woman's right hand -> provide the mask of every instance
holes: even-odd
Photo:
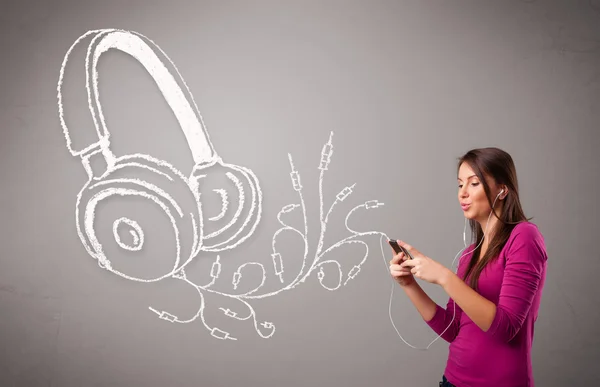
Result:
[[[390,261],[390,273],[394,279],[399,285],[403,287],[416,283],[410,267],[403,267],[399,265],[409,258],[402,252],[398,254],[394,254],[393,258]]]

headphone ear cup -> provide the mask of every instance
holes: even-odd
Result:
[[[207,166],[196,166],[190,179],[195,185],[198,193],[203,221],[203,235],[201,251],[217,252],[234,248],[251,236],[260,220],[262,209],[262,194],[258,180],[252,171],[246,168],[229,164],[219,163],[214,163]]]
[[[185,177],[173,167],[166,163],[147,156],[136,155],[118,158],[115,164],[99,179],[92,179],[84,186],[78,195],[76,213],[78,234],[88,253],[97,260],[100,266],[127,279],[144,282],[152,282],[171,276],[184,266],[198,253],[201,240],[201,221],[197,197],[190,188]]]

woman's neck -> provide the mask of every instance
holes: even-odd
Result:
[[[484,234],[484,238],[482,242],[481,248],[481,252],[480,256],[483,256],[487,250],[490,242],[494,235],[499,221],[496,217],[493,216],[488,219],[487,218],[484,220],[479,222],[481,229]]]
[[[485,219],[477,220],[481,228],[483,233],[485,234],[485,238],[483,243],[487,246],[487,242],[491,240],[497,228],[499,220],[498,218],[502,212],[502,204],[495,210],[495,214],[489,214]]]

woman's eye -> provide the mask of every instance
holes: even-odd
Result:
[[[474,182],[476,183],[472,183],[472,186],[478,186],[479,184],[479,182]]]

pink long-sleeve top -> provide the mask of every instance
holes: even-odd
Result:
[[[534,387],[534,382],[531,361],[531,351],[534,335],[534,324],[537,318],[546,274],[547,257],[544,239],[537,226],[530,222],[522,222],[515,226],[506,244],[497,258],[488,264],[481,274],[478,282],[479,294],[496,304],[496,314],[491,326],[485,333],[456,305],[456,313],[453,323],[448,327],[452,319],[454,303],[452,299],[448,301],[446,310],[438,305],[434,317],[426,323],[439,335],[447,328],[441,337],[450,343],[448,359],[444,373],[448,381],[459,387]],[[463,278],[473,253],[468,253],[460,260],[457,271],[458,277]],[[475,245],[471,245],[464,252],[472,251]]]

